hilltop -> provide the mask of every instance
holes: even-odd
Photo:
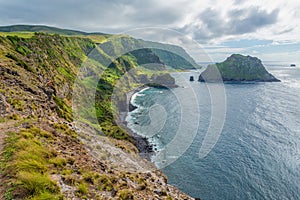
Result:
[[[232,82],[276,82],[280,81],[267,71],[259,58],[249,56],[245,56],[238,54],[234,54],[229,57],[223,62],[213,65],[209,65],[205,71],[199,76],[199,81],[204,82],[219,82],[217,81]]]
[[[42,25],[14,25],[10,26],[1,26],[0,28],[0,32],[39,32],[56,34],[67,35],[89,35],[93,34],[104,35],[108,35],[110,34],[98,33],[87,33],[82,31],[78,31],[74,30],[64,29],[53,27]]]

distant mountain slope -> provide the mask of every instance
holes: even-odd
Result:
[[[271,74],[266,70],[261,61],[261,60],[255,57],[248,56],[244,56],[239,54],[234,54],[229,57],[223,62],[213,65],[209,65],[205,71],[201,73],[199,77],[199,81],[204,82],[218,82],[223,80],[225,82],[241,82],[245,81],[254,82],[277,82],[281,81],[277,79]],[[221,76],[222,80],[220,80],[219,73]]]
[[[193,69],[200,68],[200,67],[188,53],[181,47],[174,45],[149,41],[145,41],[140,39],[136,39],[128,36],[122,36],[118,38],[113,38],[113,40],[109,40],[103,43],[100,43],[99,46],[107,55],[112,56],[121,55],[126,52],[135,51],[139,49],[149,49],[155,54],[159,57],[160,61],[175,70],[180,70]],[[145,57],[141,57],[137,60],[139,60],[139,65],[143,59],[148,59]]]
[[[36,32],[53,33],[65,35],[88,35],[95,34],[102,35],[106,35],[108,34],[100,33],[89,33],[81,31],[74,30],[64,29],[53,27],[41,25],[14,25],[10,26],[0,26],[0,32]]]
[[[171,67],[176,70],[194,69],[200,67],[194,60],[182,47],[174,45],[168,44],[149,41],[145,41],[140,39],[135,39],[131,37],[123,35],[120,35],[120,37],[114,37],[114,39],[110,41],[106,41],[102,38],[107,38],[113,35],[109,34],[101,33],[97,32],[93,33],[89,33],[81,31],[65,29],[58,28],[41,25],[13,25],[11,26],[4,26],[0,27],[0,32],[37,32],[52,33],[57,34],[74,36],[78,35],[87,37],[98,43],[107,55],[111,56],[120,55],[122,52],[134,50],[142,48],[148,48],[152,50],[160,59],[163,63]],[[96,36],[102,36],[99,38]]]
[[[195,61],[182,47],[174,45],[162,43],[147,41],[141,40],[142,45],[145,47],[151,48],[155,54],[157,54],[160,58],[165,64],[174,68],[175,69],[199,69],[200,67]]]

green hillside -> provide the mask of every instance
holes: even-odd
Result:
[[[4,26],[0,27],[0,32],[40,32],[56,34],[67,35],[87,35],[88,33],[80,31],[71,30],[67,29],[63,29],[59,28],[46,26],[42,25],[15,25],[11,26]],[[96,33],[99,34],[103,34],[101,33]]]
[[[78,36],[64,36],[57,34],[35,33],[25,34],[18,32],[0,36],[0,128],[1,134],[0,141],[1,161],[0,159],[1,181],[0,196],[6,199],[128,199],[140,197],[147,199],[157,196],[162,199],[192,199],[176,189],[167,185],[167,179],[161,172],[154,169],[152,165],[139,157],[137,148],[133,137],[124,129],[118,125],[118,116],[120,109],[126,109],[126,92],[145,84],[160,82],[160,84],[174,85],[174,80],[164,68],[164,64],[156,54],[149,49],[134,50],[116,58],[105,48],[88,37]],[[111,49],[115,52],[130,45],[134,46],[135,40],[130,37],[130,43],[119,44],[110,37]],[[140,68],[139,65],[155,62],[160,70],[148,68]],[[88,95],[96,84],[96,91],[92,105]],[[74,100],[74,94],[82,97],[78,106]],[[79,112],[74,114],[75,106],[80,107]],[[159,195],[154,192],[158,190],[162,191]],[[141,168],[149,173],[142,173]],[[74,119],[80,124],[75,124]]]

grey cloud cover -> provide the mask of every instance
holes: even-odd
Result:
[[[192,2],[188,0],[167,0],[163,1],[155,0],[56,0],[49,1],[43,0],[30,0],[26,1],[22,0],[0,0],[0,25],[23,24],[41,24],[71,29],[76,29],[91,32],[101,32],[118,33],[132,29],[144,27],[153,27],[170,28],[191,36],[198,41],[204,42],[230,35],[235,36],[242,35],[248,33],[254,33],[278,22],[280,10],[276,8],[268,11],[260,6],[250,6],[247,1],[239,0],[226,1],[226,4],[222,1],[196,0]],[[286,30],[292,27],[287,27]],[[226,7],[225,5],[231,5]]]
[[[196,17],[200,22],[199,24],[195,23],[192,23],[186,26],[182,30],[184,31],[193,32],[196,39],[201,40],[215,38],[220,37],[226,35],[236,35],[254,32],[263,27],[276,23],[278,18],[279,11],[280,10],[276,9],[269,13],[268,12],[257,7],[249,7],[251,8],[239,9],[234,9],[229,11],[226,16],[225,20],[218,11],[211,8],[205,10]]]
[[[123,29],[134,28],[144,26],[166,26],[175,22],[180,18],[181,18],[184,13],[180,12],[180,6],[170,4],[169,6],[160,6],[156,1],[122,0],[101,1],[91,0],[63,0],[54,0],[50,1],[40,0],[33,0],[25,2],[21,0],[2,1],[0,3],[0,21],[1,25],[6,25],[10,23],[21,23],[46,24],[64,27],[81,29],[87,31],[102,31],[97,29],[103,29],[103,31],[122,31]]]

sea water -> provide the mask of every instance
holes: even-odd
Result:
[[[187,142],[183,139],[189,136],[195,131],[195,135],[189,143],[187,148],[174,160],[162,168],[163,172],[168,176],[169,183],[177,187],[193,197],[199,197],[203,200],[234,199],[276,199],[280,200],[289,199],[300,199],[300,68],[291,68],[279,65],[270,64],[267,69],[282,82],[246,84],[224,84],[226,99],[226,112],[224,125],[216,144],[206,157],[199,159],[199,150],[207,133],[211,119],[212,106],[207,84],[195,81],[189,82],[189,78],[192,74],[197,81],[198,72],[183,72],[171,74],[176,80],[178,88],[169,89],[147,88],[137,94],[132,100],[138,108],[128,114],[127,119],[129,127],[139,134],[146,136],[154,146],[155,150],[159,153],[174,139],[180,129],[182,141]],[[192,90],[197,99],[186,97],[191,95],[187,92]],[[188,111],[182,109],[183,104],[188,105]],[[154,155],[153,160],[160,167]],[[153,121],[158,125],[151,127]],[[180,128],[183,123],[186,128]],[[168,162],[168,155],[164,162]],[[188,130],[192,126],[194,130]]]

